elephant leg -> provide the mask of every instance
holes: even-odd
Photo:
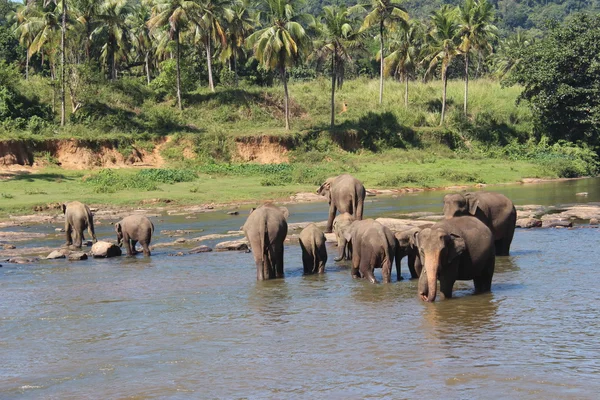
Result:
[[[340,261],[344,259],[345,257],[346,248],[347,242],[346,240],[338,240],[338,256],[334,258],[334,261]]]
[[[129,236],[128,235],[124,233],[123,236],[123,241],[125,244],[128,257],[129,256],[133,256],[134,254],[133,252],[131,240]]]
[[[483,293],[491,291],[491,286],[494,270],[495,259],[490,261],[490,262],[488,267],[482,271],[482,273],[480,276],[473,279],[475,288],[475,293]]]
[[[453,286],[458,276],[458,263],[459,262],[455,261],[447,267],[445,271],[439,275],[440,287],[440,291],[444,296],[444,297],[448,299],[452,297],[452,292]]]
[[[363,212],[364,204],[364,200],[360,198],[358,198],[356,202],[356,206],[354,215],[356,220],[362,220],[363,218]]]
[[[360,263],[359,270],[363,278],[367,279],[372,283],[378,283],[373,273],[376,262],[375,255],[370,253],[363,248],[363,252]]]
[[[318,270],[318,274],[323,274],[325,271],[325,260],[324,262],[321,258],[319,261]]]
[[[498,240],[494,242],[495,246],[495,252],[497,256],[508,256],[512,237],[508,238],[509,237],[505,237],[503,238]]]
[[[333,201],[330,205],[329,209],[329,213],[326,230],[325,233],[331,233],[333,228],[333,223],[337,210],[337,209],[333,203]]]
[[[255,261],[257,273],[257,279],[258,281],[262,281],[265,280],[264,269],[264,261],[261,259],[257,259],[255,256]]]
[[[300,244],[302,252],[302,257],[304,274],[311,274],[313,269],[312,267],[313,259],[310,255],[302,242],[300,242]]]
[[[408,267],[411,275],[411,279],[414,279],[419,278],[419,274],[417,272],[415,267],[416,259],[417,258],[415,254],[409,254],[408,257]]]
[[[72,245],[73,244],[73,240],[72,236],[73,232],[71,225],[67,222],[65,224],[65,232],[66,240],[65,245],[68,246]]]
[[[90,216],[90,221],[88,225],[88,232],[90,236],[92,239],[93,243],[96,243],[97,241],[97,237],[96,237],[93,225],[93,221],[91,217]]]
[[[382,265],[382,270],[383,282],[386,283],[390,283],[391,281],[392,260],[387,259],[389,260],[384,260],[383,264]]]
[[[276,278],[283,278],[284,276],[284,248],[283,241],[282,243],[275,245],[275,259],[276,263],[275,268]]]
[[[74,239],[74,247],[79,248],[83,247],[82,246],[82,242],[83,230],[80,230],[78,229],[73,231],[74,233],[75,238]]]
[[[137,240],[130,239],[131,243],[132,252],[134,255],[140,253],[136,250]]]
[[[143,248],[143,252],[145,256],[150,256],[151,254],[150,250],[149,249],[148,242],[146,241],[140,241],[140,245],[141,244]]]

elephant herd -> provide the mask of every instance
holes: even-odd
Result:
[[[394,233],[387,227],[372,219],[362,219],[366,192],[362,183],[351,175],[345,174],[325,180],[316,192],[328,199],[329,213],[325,232],[335,232],[339,251],[334,261],[351,260],[351,274],[353,278],[363,278],[375,284],[374,268],[381,268],[384,283],[391,282],[392,266],[395,262],[397,277],[401,280],[400,267],[402,258],[407,257],[411,278],[418,279],[418,293],[421,299],[430,302],[436,300],[438,279],[440,283],[440,290],[446,298],[452,297],[452,289],[456,280],[473,280],[476,293],[490,291],[495,264],[495,256],[508,256],[516,225],[516,210],[511,200],[499,193],[479,192],[449,194],[444,197],[444,219],[436,223]],[[269,203],[252,210],[242,228],[255,258],[257,281],[284,277],[284,242],[288,232],[287,211]],[[136,254],[135,246],[139,241],[146,256],[150,255],[149,247],[154,230],[152,222],[145,216],[131,215],[114,224],[119,248],[125,244],[128,256]],[[304,274],[324,273],[327,260],[324,232],[314,224],[309,224],[299,235]],[[76,201],[62,205],[65,216],[66,246],[82,247],[83,232],[87,229],[94,242],[97,241],[94,230],[92,213],[86,205]]]
[[[418,294],[423,301],[433,302],[437,295],[437,280],[445,298],[451,298],[453,286],[456,280],[473,280],[476,293],[490,291],[495,264],[495,256],[508,256],[516,225],[516,210],[511,200],[499,193],[487,192],[475,192],[460,194],[449,194],[444,197],[444,219],[434,224],[394,233],[387,227],[372,219],[362,219],[366,191],[361,182],[350,175],[345,174],[326,180],[316,192],[329,200],[329,211],[326,232],[334,232],[337,238],[338,254],[334,261],[351,260],[351,274],[353,278],[364,278],[375,284],[374,268],[381,268],[384,283],[391,282],[392,264],[396,263],[397,278],[401,279],[400,264],[403,257],[407,256],[411,278],[418,278]],[[266,204],[252,211],[242,229],[254,254],[258,280],[284,277],[284,242],[288,230],[286,212],[271,204]],[[309,224],[301,233],[299,238],[305,274],[323,273],[327,259],[324,233],[314,224]]]

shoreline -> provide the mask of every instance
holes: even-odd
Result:
[[[158,198],[145,200],[133,206],[122,206],[105,203],[92,203],[88,204],[97,218],[108,219],[117,219],[134,212],[142,212],[146,214],[164,214],[190,217],[197,214],[227,210],[238,213],[241,206],[252,206],[271,202],[283,205],[319,202],[326,202],[325,198],[313,192],[298,192],[288,197],[257,199],[259,200],[243,200],[218,203],[192,204]],[[407,188],[385,189],[367,188],[367,197],[384,196],[382,197],[393,196],[430,191],[460,191],[470,189],[479,189],[512,185],[518,185],[537,184],[587,179],[592,177],[587,176],[574,178],[524,178],[516,182],[510,182],[490,184],[454,185],[433,188],[411,187]],[[45,206],[36,206],[33,212],[9,213],[0,217],[0,229],[18,226],[27,226],[46,223],[55,223],[57,219],[62,217],[60,210],[60,203],[50,203]]]

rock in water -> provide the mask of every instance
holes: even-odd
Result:
[[[83,260],[87,260],[88,258],[87,254],[83,252],[74,252],[69,254],[68,259],[70,261],[76,261]]]
[[[243,250],[247,250],[248,248],[247,242],[244,240],[241,240],[237,241],[228,241],[219,243],[215,246],[215,250],[220,251],[230,251]]]
[[[538,219],[534,218],[521,218],[516,221],[516,227],[529,229],[530,228],[541,227],[542,225],[542,221]]]
[[[47,259],[57,259],[66,258],[66,257],[65,253],[60,251],[61,250],[54,250],[56,251],[52,251],[46,258]]]
[[[94,258],[106,258],[118,256],[121,256],[122,252],[120,247],[112,243],[104,241],[99,241],[92,245],[91,254]]]
[[[203,245],[191,249],[188,253],[189,254],[195,254],[207,252],[212,252],[212,250],[210,247]]]

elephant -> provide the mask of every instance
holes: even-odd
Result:
[[[440,290],[446,298],[451,298],[453,285],[456,280],[473,280],[476,293],[491,291],[491,284],[495,266],[495,252],[492,232],[486,225],[477,218],[472,216],[460,216],[443,220],[430,227],[414,233],[414,241],[419,250],[419,254],[423,267],[418,284],[418,292],[422,300],[433,303],[437,294],[437,280],[440,280]]]
[[[444,197],[444,217],[449,218],[461,215],[471,215],[476,217],[488,226],[492,232],[494,236],[496,255],[501,256],[505,256],[509,255],[510,247],[515,232],[517,215],[513,202],[505,196],[499,193],[489,192],[470,192],[462,194],[449,194]]]
[[[329,178],[317,189],[317,194],[324,196],[328,199],[329,205],[329,213],[326,230],[326,233],[331,233],[336,212],[352,214],[356,220],[362,220],[363,214],[364,201],[366,194],[365,188],[361,182],[352,176],[347,174],[343,174],[336,177]]]
[[[387,283],[391,282],[391,269],[395,259],[397,260],[397,240],[389,228],[372,219],[365,219],[367,220],[355,221],[345,235],[346,240],[352,243],[352,264],[351,273],[354,278],[366,278],[372,283],[378,283],[373,273],[375,268],[382,268],[383,282]],[[401,277],[399,274],[398,278],[400,281]]]
[[[284,274],[284,241],[287,235],[288,227],[286,219],[287,217],[281,209],[269,203],[252,210],[242,229],[253,251],[257,272],[257,280],[261,281],[276,278],[283,278]]]
[[[128,256],[138,254],[135,248],[138,241],[143,246],[143,252],[145,256],[150,256],[151,254],[149,247],[154,230],[154,225],[146,216],[140,215],[132,215],[124,218],[115,224],[114,226],[117,237],[118,246],[121,248],[124,242],[125,244]]]
[[[354,216],[349,213],[343,213],[335,217],[333,224],[333,230],[337,238],[338,252],[338,256],[333,261],[350,260],[351,258],[352,248],[351,243],[346,240],[344,236],[345,232],[349,229],[351,225],[355,220]]]
[[[325,272],[325,265],[327,261],[327,251],[325,245],[326,240],[323,232],[313,223],[312,223],[302,230],[299,237],[299,241],[302,251],[302,257],[304,270],[304,274],[313,274],[318,272],[320,274]]]
[[[94,243],[96,243],[97,239],[95,234],[93,220],[93,216],[88,206],[78,201],[72,201],[74,202],[63,203],[62,208],[65,218],[66,246],[74,245],[77,248],[81,248],[84,237],[83,233],[86,228],[92,238]]]
[[[396,260],[397,275],[400,276],[400,269],[401,261],[405,256],[409,257],[407,261],[410,274],[411,274],[411,279],[419,278],[422,270],[422,264],[419,255],[419,251],[414,241],[414,235],[422,230],[422,227],[415,227],[394,234],[398,242],[398,257]]]

